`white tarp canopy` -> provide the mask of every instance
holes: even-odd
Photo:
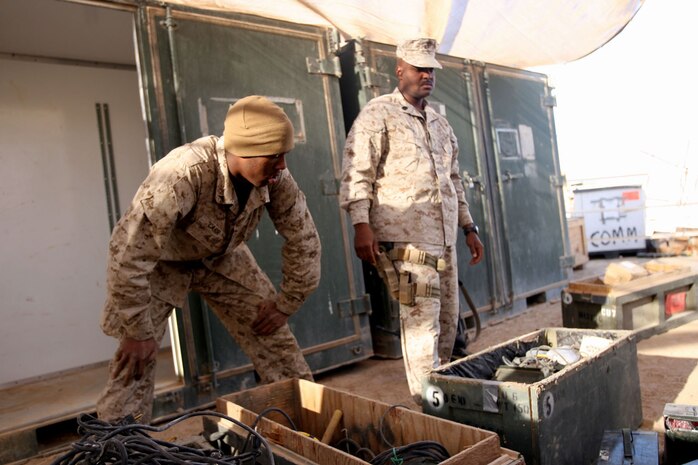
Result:
[[[620,32],[639,10],[645,0],[167,0],[168,3],[179,4],[200,8],[231,11],[252,14],[299,23],[335,27],[344,39],[359,38],[393,45],[404,39],[420,36],[436,38],[440,44],[439,53],[520,68],[563,63],[581,58],[602,46]]]

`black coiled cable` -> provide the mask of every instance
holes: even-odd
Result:
[[[389,448],[377,454],[353,440],[347,437],[340,440],[335,447],[360,458],[367,460],[372,465],[436,465],[450,458],[450,454],[442,444],[434,441],[419,441],[402,446],[396,447],[388,439],[384,431],[386,417],[391,410],[399,407],[410,410],[407,406],[400,404],[392,404],[381,416],[378,428],[380,438]]]
[[[146,431],[163,432],[175,424],[195,416],[213,416],[225,419],[246,430],[250,435],[255,437],[254,443],[264,447],[269,464],[274,465],[274,459],[268,442],[253,429],[235,419],[214,411],[202,411],[183,415],[161,427],[157,427],[134,423],[128,419],[116,424],[105,422],[87,414],[83,414],[78,417],[78,433],[82,438],[73,444],[69,452],[55,460],[51,465],[100,465],[104,464],[125,465],[181,465],[204,464],[238,465],[255,464],[257,459],[263,452],[261,447],[257,447],[250,451],[235,455],[225,456],[218,450],[205,450],[174,444],[151,438]]]
[[[450,455],[443,445],[437,442],[431,441],[418,441],[407,445],[386,450],[377,455],[370,463],[373,465],[394,465],[398,464],[405,465],[415,464],[424,465],[436,465],[448,459]]]

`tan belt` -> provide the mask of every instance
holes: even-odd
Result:
[[[415,297],[425,297],[440,298],[440,288],[427,283],[417,283],[411,282],[411,278],[412,274],[408,272],[402,272],[399,276],[393,264],[394,260],[407,261],[411,263],[420,264],[430,266],[438,271],[445,269],[445,261],[437,258],[423,251],[415,249],[410,249],[396,248],[387,252],[382,252],[378,254],[377,271],[387,287],[392,297],[397,300],[402,304],[410,306],[415,305]]]
[[[445,260],[436,257],[426,252],[412,248],[408,249],[402,248],[393,248],[388,253],[389,258],[393,261],[397,260],[406,261],[411,263],[430,266],[438,271],[443,271],[446,266]]]

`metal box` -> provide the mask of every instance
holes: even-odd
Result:
[[[601,188],[574,189],[574,215],[584,219],[589,254],[595,254],[632,250],[637,251],[646,249],[645,224],[645,195],[641,186],[613,186]]]
[[[562,292],[562,307],[563,325],[570,328],[613,329],[648,331],[665,326],[671,321],[680,322],[682,318],[693,316],[688,313],[695,314],[697,293],[698,272],[688,268],[653,274],[624,283],[608,286],[598,276],[571,282]],[[672,296],[684,293],[683,312],[672,315],[667,310],[667,302],[672,302]]]
[[[287,380],[220,397],[216,404],[217,411],[249,426],[256,424],[257,431],[272,443],[276,463],[334,465],[367,465],[370,455],[393,450],[396,463],[400,463],[401,446],[423,441],[437,441],[448,451],[450,458],[441,461],[441,465],[486,465],[524,465],[519,453],[500,448],[498,436],[492,432],[423,414],[398,405],[391,405],[354,395],[304,380]],[[214,435],[227,434],[226,440],[235,444],[248,434],[226,419],[205,422],[205,432]],[[351,454],[340,448],[350,447]],[[336,416],[337,411],[341,412],[341,417]]]
[[[694,460],[698,460],[698,406],[686,405],[669,403],[665,405],[663,414],[664,418],[665,439],[664,444],[664,459],[663,463],[666,465],[681,465]]]
[[[629,429],[606,431],[603,436],[598,458],[594,465],[659,465],[658,435],[656,432],[642,431],[633,431]]]
[[[423,408],[425,413],[500,433],[503,446],[521,452],[529,465],[589,464],[596,458],[604,430],[638,427],[642,420],[642,413],[635,337],[628,331],[575,330],[560,328],[546,328],[505,342],[489,349],[437,368],[428,375],[423,385]],[[498,381],[492,379],[504,355],[510,359],[524,354],[530,349],[545,345],[555,348],[566,346],[579,347],[584,339],[604,342],[608,347],[568,365],[561,370],[534,383]]]

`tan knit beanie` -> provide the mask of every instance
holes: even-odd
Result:
[[[240,99],[234,104],[230,106],[224,124],[224,144],[225,150],[239,157],[249,157],[271,155],[288,152],[294,147],[294,130],[291,122],[282,109],[265,97],[253,95]]]

